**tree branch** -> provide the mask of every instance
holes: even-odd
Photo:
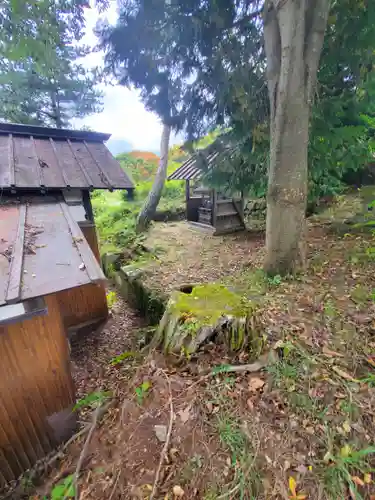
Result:
[[[310,1],[306,15],[305,56],[306,87],[307,91],[306,96],[308,103],[311,104],[313,99],[317,76],[318,67],[323,44],[325,31],[327,23],[330,6],[330,0],[316,0],[314,1]]]
[[[271,127],[274,120],[276,109],[276,102],[277,88],[280,74],[281,62],[281,41],[276,12],[272,0],[266,0],[264,7],[263,17],[264,21],[264,28],[265,48],[267,64],[267,78],[270,103],[271,117]]]

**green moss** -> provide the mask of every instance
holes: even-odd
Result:
[[[231,291],[223,285],[213,283],[209,284],[199,285],[194,287],[191,294],[179,292],[175,294],[174,299],[173,310],[180,316],[186,315],[185,321],[188,328],[197,330],[200,326],[211,325],[215,325],[223,315],[238,318],[242,318],[246,317],[253,311],[254,307],[246,298]]]
[[[152,326],[153,325],[157,324],[160,320],[164,312],[167,299],[161,294],[157,294],[154,290],[150,290],[144,283],[142,279],[143,275],[142,269],[138,268],[135,264],[121,267],[119,272],[115,273],[115,281],[123,297],[144,316]]]

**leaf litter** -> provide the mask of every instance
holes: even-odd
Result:
[[[201,373],[208,373],[213,366],[226,366],[250,361],[243,352],[240,356],[229,356],[224,346],[212,346],[194,359],[176,363],[174,359],[155,353],[150,358],[130,357],[115,365],[110,362],[125,352],[137,352],[143,323],[122,299],[114,307],[113,316],[102,332],[72,343],[72,360],[78,398],[95,391],[110,391],[116,400],[95,432],[90,446],[88,463],[82,472],[79,482],[82,497],[89,499],[150,498],[163,443],[155,436],[155,426],[167,426],[169,421],[168,390],[159,369],[166,372],[170,380],[174,410],[171,442],[161,469],[156,498],[172,499],[180,496],[208,500],[213,498],[276,499],[326,499],[375,498],[373,474],[375,433],[375,377],[373,360],[375,355],[375,309],[371,293],[375,286],[373,263],[365,255],[366,246],[372,245],[372,237],[342,238],[324,228],[310,228],[308,242],[310,267],[303,276],[283,280],[279,283],[262,283],[262,295],[268,312],[262,320],[266,347],[278,354],[275,362],[267,366],[261,365],[258,373],[218,371],[197,384]],[[253,285],[252,277],[262,257],[262,238],[257,242],[250,236],[251,251],[247,253],[246,266],[242,267],[239,256],[243,242],[239,243],[236,266],[231,270],[230,250],[238,244],[231,237],[220,261],[215,260],[211,270],[207,260],[201,265],[202,279],[229,279],[238,289],[248,293]],[[40,499],[53,479],[76,463],[83,445],[82,439],[78,439],[68,447],[59,465],[45,474],[42,485],[31,493]],[[178,277],[175,263],[169,254],[170,267],[161,259],[161,265],[166,265],[165,279],[174,287],[182,278],[186,284],[193,272],[185,257],[178,265]],[[140,405],[135,391],[145,380],[150,381],[150,387]],[[352,289],[368,291],[360,299],[352,300]],[[89,414],[81,410],[81,421],[86,422]],[[179,246],[174,250],[180,258],[183,252]],[[358,254],[358,261],[348,258]],[[207,237],[194,234],[193,239]]]

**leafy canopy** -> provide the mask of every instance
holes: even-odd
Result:
[[[0,115],[3,120],[25,123],[51,125],[59,127],[68,126],[72,118],[84,116],[100,109],[101,93],[96,90],[95,85],[98,79],[98,70],[86,70],[78,60],[88,53],[88,48],[77,46],[84,33],[85,25],[84,12],[89,6],[87,0],[36,0],[29,2],[22,2],[18,0],[5,0],[0,7],[0,25],[6,35],[0,42]]]

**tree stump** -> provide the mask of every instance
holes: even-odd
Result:
[[[182,354],[188,356],[195,352],[205,343],[212,340],[226,344],[231,352],[247,350],[251,357],[258,358],[262,348],[262,335],[257,304],[221,285],[215,284],[192,286],[191,293],[185,293],[181,291],[176,291],[172,293],[158,328],[151,342],[151,348],[159,347],[166,353]]]

